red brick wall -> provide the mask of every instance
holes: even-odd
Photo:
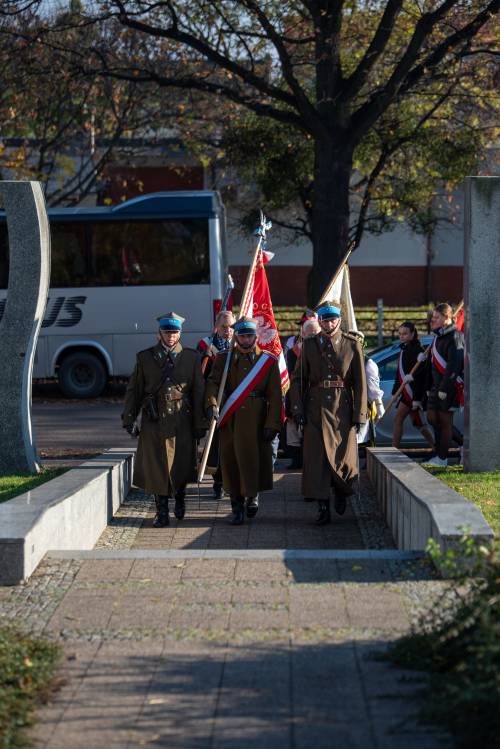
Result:
[[[355,304],[359,306],[376,304],[378,298],[383,298],[385,306],[424,305],[429,301],[427,297],[427,272],[425,267],[391,266],[380,267],[364,266],[352,266],[350,270],[352,296]],[[305,306],[307,302],[307,280],[309,268],[305,266],[274,266],[270,265],[266,267],[273,305],[296,305]],[[447,301],[458,302],[463,296],[463,268],[452,266],[432,267],[429,288],[431,301]],[[235,282],[235,303],[239,302],[248,269],[244,266],[231,266],[230,271]]]
[[[414,267],[402,266],[370,267],[350,267],[351,288],[353,300],[359,305],[368,305],[375,304],[378,298],[382,298],[387,306],[410,305],[422,305],[430,301],[443,301],[447,300],[458,301],[463,297],[463,268],[455,266],[433,267],[430,272],[430,283],[428,284],[426,267],[420,266]]]

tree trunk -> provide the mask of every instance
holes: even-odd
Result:
[[[340,265],[348,250],[349,238],[349,186],[352,168],[352,152],[350,148],[339,147],[339,140],[332,135],[329,139],[317,139],[315,149],[315,175],[312,215],[313,264],[309,303],[313,305],[317,304],[327,285]]]

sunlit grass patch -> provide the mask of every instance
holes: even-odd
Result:
[[[68,469],[62,468],[55,469],[43,469],[40,474],[32,475],[16,475],[0,476],[0,503],[1,503],[41,485],[65,472]]]

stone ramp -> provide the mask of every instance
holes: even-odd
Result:
[[[407,631],[422,605],[428,606],[446,583],[436,580],[426,559],[398,560],[398,552],[372,552],[363,559],[338,559],[353,552],[337,552],[331,559],[295,558],[287,559],[131,558],[142,552],[123,550],[120,559],[67,559],[46,558],[27,585],[2,590],[0,610],[7,620],[20,620],[62,643],[66,659],[59,674],[64,683],[49,704],[39,709],[31,738],[36,749],[97,749],[103,745],[121,749],[149,746],[170,749],[311,749],[339,747],[350,749],[434,749],[452,746],[447,737],[417,723],[419,680],[377,658],[390,641]]]
[[[314,522],[317,511],[317,503],[305,503],[300,491],[301,473],[280,471],[278,463],[273,490],[261,493],[258,517],[239,527],[229,526],[231,513],[229,498],[218,501],[213,498],[210,479],[201,484],[199,498],[197,485],[189,485],[186,498],[187,510],[184,520],[178,523],[171,510],[171,525],[162,529],[153,528],[154,504],[151,498],[136,490],[131,492],[97,543],[96,548],[137,549],[340,549],[395,548],[391,534],[383,519],[374,493],[366,474],[362,473],[359,494],[349,499],[346,513],[339,517],[334,511],[332,525],[317,527]]]
[[[0,620],[25,626],[60,642],[65,655],[59,674],[61,687],[39,711],[30,737],[36,749],[134,749],[144,746],[172,749],[411,749],[452,748],[448,737],[417,722],[419,680],[375,657],[410,627],[422,606],[428,607],[444,586],[422,555],[395,550],[366,477],[362,479],[360,496],[349,502],[348,512],[325,529],[314,526],[315,508],[301,500],[298,474],[278,473],[275,491],[263,494],[259,516],[240,529],[228,526],[229,501],[214,502],[209,482],[202,487],[201,505],[191,487],[187,519],[164,530],[151,529],[152,501],[135,491],[126,501],[93,550],[51,552],[26,584],[0,589]]]

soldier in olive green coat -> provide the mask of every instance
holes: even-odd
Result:
[[[281,427],[282,400],[280,374],[277,361],[273,360],[253,389],[220,429],[220,457],[224,490],[230,494],[233,513],[232,524],[239,525],[244,522],[245,503],[248,518],[254,517],[258,511],[258,491],[272,489],[273,483],[272,449],[271,442]],[[207,412],[211,418],[216,413],[217,396],[227,357],[231,356],[222,405],[238,387],[263,355],[255,351],[257,322],[251,318],[243,317],[234,324],[235,334],[234,350],[229,354],[224,352],[218,354],[206,385],[205,398]]]
[[[335,509],[340,515],[346,511],[346,496],[353,493],[352,486],[358,474],[358,465],[356,432],[367,419],[367,398],[364,359],[361,346],[355,337],[340,330],[340,304],[336,302],[325,302],[317,311],[322,332],[304,341],[302,350],[293,373],[290,391],[291,411],[298,428],[303,429],[304,445],[302,490],[306,498],[319,500],[318,524],[322,525],[330,522],[330,493],[332,486],[335,492]]]
[[[142,409],[141,426],[133,479],[133,483],[147,492],[155,495],[157,513],[153,524],[158,528],[169,524],[168,499],[175,495],[175,515],[180,521],[185,515],[185,488],[188,482],[195,480],[197,456],[196,451],[196,439],[203,437],[206,431],[206,421],[203,411],[203,399],[204,385],[201,369],[200,355],[193,349],[181,347],[180,340],[183,318],[172,311],[159,318],[159,340],[158,344],[137,354],[137,362],[127,388],[124,411],[122,415],[123,427],[134,435],[136,420]]]

